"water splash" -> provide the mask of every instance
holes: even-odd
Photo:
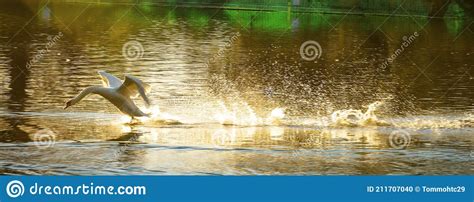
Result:
[[[276,108],[272,110],[269,116],[268,116],[266,121],[267,125],[281,125],[283,120],[285,116],[285,112],[284,108]]]
[[[246,126],[269,125],[278,125],[282,124],[282,121],[285,116],[284,109],[282,108],[276,108],[272,110],[270,114],[266,117],[259,117],[248,103],[244,102],[244,103],[230,103],[231,111],[229,108],[224,102],[220,101],[219,105],[221,109],[214,117],[220,124],[225,125],[241,125]]]
[[[121,124],[129,123],[133,120],[132,119],[131,117],[126,115],[122,115],[120,118],[120,120],[118,122]]]
[[[161,112],[159,106],[152,106],[154,107],[144,109],[143,111],[151,116],[147,117],[138,117],[136,121],[139,123],[157,125],[169,125],[182,124],[181,118],[167,113]],[[122,118],[123,122],[124,121],[128,120],[128,123],[130,123],[134,124],[135,122],[130,117]]]
[[[219,105],[222,109],[222,113],[219,113],[214,116],[215,118],[220,124],[225,125],[235,125],[233,124],[237,123],[237,119],[236,112],[234,111],[229,111],[224,102],[220,101],[219,104]]]
[[[383,105],[383,102],[378,101],[368,105],[367,110],[365,113],[360,110],[349,109],[345,110],[337,110],[331,114],[331,126],[355,127],[358,126],[378,126],[391,125],[385,121],[379,120],[375,113],[378,108]]]
[[[150,125],[171,125],[189,123],[202,124],[215,123],[223,125],[244,126],[284,126],[295,125],[307,127],[334,127],[338,128],[349,127],[366,127],[387,126],[403,128],[419,129],[456,128],[474,128],[474,115],[471,113],[467,113],[461,116],[459,114],[451,116],[447,115],[441,117],[439,116],[421,115],[409,117],[388,117],[380,118],[378,112],[385,103],[382,101],[377,101],[366,106],[366,110],[360,109],[349,109],[337,110],[333,112],[328,116],[318,116],[310,117],[288,116],[285,112],[287,108],[279,107],[273,108],[268,114],[257,114],[256,111],[262,111],[244,101],[226,102],[220,100],[215,104],[206,105],[209,119],[203,118],[196,122],[185,121],[187,117],[195,117],[196,110],[190,109],[187,114],[181,114],[177,116],[173,114],[162,112],[158,106],[143,111],[152,115],[149,117],[145,117],[134,120],[127,116],[122,116],[119,122],[120,124],[131,125],[141,124]]]
[[[462,115],[457,114],[440,116],[435,116],[429,115],[410,117],[394,118],[389,121],[395,125],[393,126],[404,128],[431,129],[443,129],[443,128],[447,129],[474,128],[474,114],[470,113]]]

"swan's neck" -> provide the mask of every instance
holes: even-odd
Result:
[[[90,86],[92,87],[88,87],[82,91],[75,97],[72,100],[72,104],[76,104],[78,103],[88,95],[91,94],[101,94],[101,92],[106,88],[99,86]]]

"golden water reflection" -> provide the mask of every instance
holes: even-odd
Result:
[[[472,54],[471,19],[388,18],[384,17],[302,14],[289,15],[280,12],[228,11],[183,8],[171,9],[163,7],[132,8],[122,5],[97,5],[52,3],[46,6],[0,6],[0,110],[0,173],[13,174],[326,174],[472,174],[473,116]],[[67,111],[63,111],[64,102],[87,86],[101,84],[96,70],[105,70],[121,78],[126,74],[131,74],[152,85],[151,100],[160,111],[178,117],[183,124],[164,124],[160,121],[131,125],[125,123],[110,103],[97,96],[92,96]],[[325,50],[319,61],[304,61],[299,54],[300,44],[308,40],[317,40]],[[378,68],[399,47],[403,37],[418,31],[422,34],[398,59],[385,69]],[[141,60],[130,61],[123,57],[122,45],[131,40],[141,42],[145,51]],[[48,44],[48,37],[63,33],[63,37],[33,66],[26,65]],[[390,134],[409,135],[409,145],[400,148],[390,145]],[[52,135],[54,147],[37,147],[39,140]],[[373,114],[369,106],[378,102],[384,102]],[[284,109],[284,117],[272,112],[276,109]],[[211,61],[223,46],[227,50]],[[238,36],[230,46],[226,45],[232,36]]]

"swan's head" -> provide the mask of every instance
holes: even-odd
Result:
[[[66,109],[71,106],[73,105],[73,100],[70,100],[66,102],[65,105],[64,109]]]

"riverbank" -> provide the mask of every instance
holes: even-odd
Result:
[[[320,0],[261,0],[257,1],[243,0],[228,0],[224,1],[212,0],[194,0],[190,1],[184,0],[52,0],[52,2],[68,2],[94,4],[134,4],[142,7],[153,6],[187,7],[196,8],[216,8],[229,10],[264,11],[270,11],[304,13],[319,13],[365,15],[400,16],[421,17],[452,18],[472,18],[474,15],[474,2],[470,2],[459,0],[414,0],[410,1],[398,0]],[[4,0],[0,0],[1,3],[34,4],[40,4],[47,1],[33,1],[13,2]]]

